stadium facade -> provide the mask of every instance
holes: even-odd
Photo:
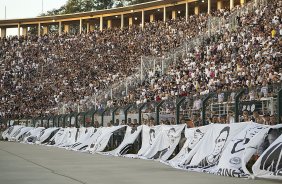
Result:
[[[56,26],[60,36],[64,32],[69,33],[72,26],[78,26],[79,33],[92,31],[97,28],[101,30],[113,27],[120,27],[122,28],[126,26],[137,25],[144,27],[145,23],[159,20],[164,21],[168,19],[175,19],[178,17],[186,17],[186,21],[190,15],[205,13],[209,13],[215,10],[222,9],[232,9],[238,5],[242,6],[249,1],[247,0],[200,0],[202,1],[194,0],[161,0],[145,3],[119,8],[104,10],[71,14],[39,17],[33,18],[12,19],[4,20],[0,20],[1,38],[8,36],[6,33],[7,28],[18,28],[18,36],[26,36],[28,33],[28,29],[32,27],[36,29],[38,36],[48,34],[51,26]]]

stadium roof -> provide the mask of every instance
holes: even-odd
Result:
[[[156,9],[166,7],[174,6],[179,4],[183,4],[187,2],[195,2],[198,0],[156,0],[158,1],[154,1],[140,4],[123,7],[110,9],[102,10],[87,12],[68,14],[61,15],[45,16],[41,16],[32,18],[10,19],[4,20],[0,20],[0,27],[9,27],[18,26],[18,24],[25,25],[29,25],[41,23],[49,23],[61,21],[71,21],[83,19],[89,19],[101,17],[101,16],[106,17],[124,14],[128,14],[137,12],[141,12],[143,10],[147,11],[148,10]]]

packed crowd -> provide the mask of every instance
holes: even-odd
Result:
[[[266,97],[268,93],[267,86],[278,83],[282,80],[282,63],[280,62],[282,58],[282,22],[281,5],[277,2],[266,7],[261,12],[260,10],[240,17],[240,25],[235,31],[229,31],[226,29],[212,36],[200,45],[194,48],[190,48],[187,54],[184,58],[180,58],[169,67],[169,71],[165,74],[160,76],[158,70],[153,76],[149,76],[145,84],[140,86],[134,93],[135,98],[143,102],[149,100],[163,100],[172,96],[203,95],[212,92],[216,92],[220,94],[224,91],[234,91],[241,87],[252,88],[257,86],[261,86],[261,90],[258,94],[251,90],[249,92],[249,99],[251,100],[260,97]]]
[[[1,105],[0,110],[2,117],[8,118],[10,117],[17,118],[55,113],[59,104],[63,103],[67,106],[71,104],[79,104],[83,105],[87,99],[99,91],[105,89],[110,85],[132,74],[136,71],[136,67],[140,65],[140,59],[141,55],[154,55],[159,56],[180,45],[187,36],[191,37],[195,35],[205,27],[206,16],[191,16],[188,22],[182,20],[162,22],[157,22],[146,24],[144,31],[138,26],[134,26],[124,29],[114,28],[102,31],[96,30],[88,34],[74,35],[63,34],[62,36],[54,35],[45,35],[41,37],[34,36],[22,37],[11,37],[1,40],[0,44],[1,80]],[[66,112],[75,110],[69,108]]]
[[[214,92],[217,94],[218,103],[222,103],[225,100],[234,102],[235,92],[242,88],[249,89],[244,97],[247,100],[255,100],[268,97],[273,96],[274,90],[273,85],[281,84],[282,78],[282,10],[282,5],[281,1],[272,1],[265,7],[236,18],[239,26],[236,29],[231,31],[224,29],[225,25],[218,32],[202,42],[199,46],[189,49],[187,55],[181,55],[169,68],[168,72],[160,76],[161,71],[157,71],[151,75],[146,76],[146,81],[132,92],[125,101],[130,101],[140,103],[156,100],[155,101],[165,100],[175,96],[199,96]],[[227,114],[220,118],[219,116],[210,117],[210,122],[231,122],[235,119],[229,121]],[[201,101],[195,100],[193,107],[195,109],[200,109],[201,105]],[[258,112],[259,115],[275,117],[273,114]],[[251,118],[242,118],[242,121],[247,121]],[[260,122],[266,122],[269,120],[256,120]],[[234,91],[227,96],[227,91]]]
[[[79,104],[83,106],[87,101],[96,105],[91,96],[113,84],[135,73],[140,65],[140,56],[162,56],[177,47],[183,44],[185,40],[196,37],[207,31],[208,15],[202,14],[198,16],[190,16],[187,22],[181,17],[176,20],[160,21],[146,24],[143,31],[138,25],[123,29],[114,28],[102,31],[94,31],[88,34],[74,35],[63,34],[62,36],[54,35],[45,35],[41,37],[32,36],[19,38],[13,37],[0,40],[1,88],[0,94],[1,98],[0,114],[5,118],[16,118],[32,116],[39,116],[56,113],[59,105],[63,103],[69,107],[73,104]],[[281,51],[282,43],[282,2],[275,0],[270,0],[264,8],[237,17],[238,27],[230,32],[225,25],[217,32],[193,48],[188,48],[188,52],[168,67],[168,72],[164,74],[157,70],[151,75],[146,76],[146,80],[137,87],[129,91],[128,95],[121,99],[112,99],[110,105],[123,105],[129,103],[138,103],[163,100],[176,96],[188,96],[203,95],[213,91],[219,94],[228,90],[234,91],[239,88],[261,86],[261,92],[249,90],[249,99],[268,96],[268,85],[279,83],[282,79]],[[229,12],[225,10],[214,12],[215,16],[228,18]],[[68,108],[68,112],[76,110]]]

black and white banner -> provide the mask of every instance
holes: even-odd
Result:
[[[36,127],[38,128],[34,128],[29,131],[26,133],[25,134],[23,137],[23,141],[21,142],[28,143],[36,143],[34,142],[38,139],[36,138],[39,137],[42,131],[46,129],[43,127]]]
[[[174,151],[179,142],[181,137],[181,133],[185,126],[186,125],[162,125],[151,127],[144,125],[143,124],[142,135],[142,146],[137,155],[127,155],[127,157],[139,158],[148,159],[159,159],[163,161],[167,160],[172,154]]]
[[[121,128],[125,127],[125,125],[123,125],[119,126],[105,127],[98,128],[102,130],[100,131],[98,136],[96,136],[96,140],[91,143],[91,147],[88,149],[87,150],[92,153],[100,152],[104,151],[114,131],[115,131]]]
[[[249,122],[243,123],[223,124],[212,124],[205,126],[194,128],[187,128],[185,124],[179,125],[164,125],[152,126],[142,125],[137,127],[121,126],[104,127],[96,128],[92,127],[84,128],[47,128],[49,129],[18,126],[10,127],[2,134],[5,139],[17,141],[22,137],[24,142],[29,142],[29,138],[37,137],[37,145],[49,139],[49,144],[58,147],[66,148],[70,150],[92,153],[98,153],[106,155],[119,156],[144,159],[154,159],[171,166],[175,168],[191,171],[210,173],[218,175],[234,177],[256,177],[282,180],[282,125],[270,126]],[[136,154],[126,154],[133,147]],[[176,148],[178,145],[182,147],[178,154]],[[141,140],[142,144],[141,149],[137,148]],[[125,135],[123,128],[126,128]],[[185,136],[181,135],[183,131]],[[113,135],[113,141],[110,141]],[[139,139],[140,135],[143,138]],[[34,143],[33,138],[31,143]]]
[[[188,154],[202,139],[209,128],[211,126],[202,126],[204,127],[190,128],[185,127],[185,136],[186,140],[182,148],[178,154],[168,162],[168,164],[174,167],[179,168],[179,166],[184,166],[188,159]]]
[[[246,167],[247,163],[256,152],[261,143],[264,136],[268,131],[268,127],[259,124],[253,123],[248,123],[246,127],[241,131],[232,139],[223,152],[220,159],[218,164],[216,173],[219,175],[237,177],[246,177],[250,175],[250,173]]]
[[[113,150],[108,152],[105,152],[102,154],[107,155],[120,156],[126,154],[129,149],[132,148],[133,145],[136,140],[140,134],[143,127],[143,126],[134,127],[134,128],[127,126],[123,141],[122,142],[117,148]]]
[[[266,150],[263,150],[263,154],[261,155],[253,166],[252,169],[255,177],[265,178],[272,179],[277,179],[282,180],[282,140],[281,129],[281,125],[278,126],[280,127],[271,128],[268,133],[264,140],[264,143]],[[267,144],[270,144],[268,148],[267,149]],[[275,137],[280,136],[277,138]]]
[[[60,128],[55,127],[51,127],[49,128],[48,128],[44,130],[41,132],[39,137],[37,137],[37,139],[36,144],[40,144],[45,143],[49,141],[50,141],[51,138],[56,134],[59,129]]]

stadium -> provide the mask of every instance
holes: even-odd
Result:
[[[282,178],[282,0],[177,0],[135,1],[131,3],[124,1],[112,1],[106,6],[98,8],[95,3],[100,0],[68,0],[64,6],[32,18],[22,18],[6,19],[6,6],[4,19],[0,20],[1,37],[0,44],[0,94],[1,98],[0,113],[0,161],[0,183],[14,183],[18,181],[33,183],[40,181],[58,183],[127,183],[131,182],[142,183],[148,182],[181,183],[190,179],[194,183],[222,183],[231,182],[280,183]],[[26,166],[31,168],[30,172],[19,169]],[[79,6],[84,7],[79,10],[69,11]],[[107,172],[114,177],[103,177]],[[143,160],[159,161],[148,163]],[[16,176],[11,175],[15,170]],[[13,31],[14,35],[8,35]]]

